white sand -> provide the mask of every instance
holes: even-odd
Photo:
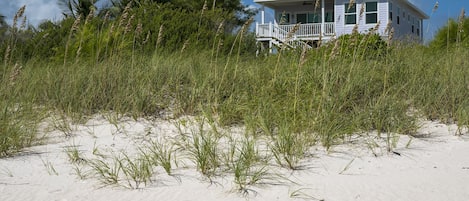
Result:
[[[338,201],[361,200],[377,201],[381,200],[398,201],[469,201],[469,140],[466,133],[462,136],[455,136],[456,127],[425,121],[418,133],[424,134],[425,138],[413,138],[408,147],[409,137],[401,136],[394,151],[400,154],[388,153],[383,143],[373,137],[352,139],[347,143],[335,147],[327,153],[321,146],[311,148],[309,157],[302,160],[302,170],[292,171],[273,165],[268,170],[274,175],[279,175],[290,180],[278,178],[265,184],[251,186],[249,195],[244,195],[236,191],[233,182],[233,177],[228,174],[216,177],[213,184],[198,173],[194,165],[186,159],[180,158],[183,162],[173,170],[175,176],[168,176],[163,169],[157,168],[152,183],[139,189],[130,189],[120,186],[103,186],[95,176],[81,180],[76,174],[66,152],[67,147],[76,146],[85,157],[92,157],[93,148],[98,148],[100,153],[109,156],[124,151],[130,154],[143,142],[151,138],[167,139],[178,134],[174,121],[157,120],[151,121],[142,120],[121,122],[116,126],[101,118],[95,118],[84,125],[74,127],[70,137],[65,137],[61,131],[46,131],[49,138],[46,144],[30,148],[23,153],[10,158],[0,159],[0,200],[28,201],[101,200],[105,201],[128,200],[175,200],[179,201],[192,200],[208,201],[215,200],[315,200]],[[378,142],[380,147],[369,148],[372,142]]]

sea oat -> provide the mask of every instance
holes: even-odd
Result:
[[[92,17],[93,19],[94,13],[94,9],[91,9],[85,20],[85,26],[90,20],[91,22]]]
[[[9,62],[10,55],[11,49],[10,45],[8,45],[6,51],[5,50],[4,61],[4,62],[6,66]]]
[[[333,59],[337,56],[340,44],[340,40],[336,39],[334,45],[333,49],[332,50],[330,55],[330,59]]]
[[[182,48],[181,49],[181,53],[183,53],[188,46],[189,44],[189,39],[187,39],[184,43]]]
[[[308,48],[306,44],[303,45],[303,50],[302,50],[299,62],[299,66],[303,66],[306,61],[306,55]]]
[[[463,25],[464,25],[465,14],[465,10],[466,9],[462,8],[458,19],[459,23],[458,24],[458,30],[459,32],[463,32],[464,30],[462,29],[464,29]]]
[[[217,36],[222,33],[223,29],[224,29],[224,25],[225,21],[222,21],[219,25],[217,29],[216,36]]]
[[[67,60],[67,56],[70,42],[74,31],[78,30],[81,19],[82,16],[80,15],[74,22],[71,28],[68,39],[66,43],[66,45],[64,55],[64,61],[63,65],[65,66]]]
[[[241,33],[243,33],[249,26],[254,20],[254,18],[252,17],[248,19],[244,24],[241,29]]]
[[[432,10],[432,14],[433,13],[439,8],[439,3],[440,2],[436,1]]]
[[[142,23],[138,23],[136,29],[135,28],[135,33],[138,37],[139,36],[142,34],[143,30]]]
[[[119,22],[119,26],[117,27],[123,27],[124,23],[127,19],[128,15],[128,12],[124,12],[121,17],[120,21]]]
[[[114,32],[115,28],[115,24],[113,23],[112,23],[109,31],[109,35],[112,35]]]
[[[317,46],[320,47],[322,45],[323,37],[323,33],[320,33],[319,36],[318,42]]]
[[[14,85],[21,72],[22,68],[22,66],[21,66],[16,63],[11,73],[9,78],[10,84],[10,85]]]
[[[379,20],[376,24],[371,30],[370,34],[374,34],[375,33],[379,30],[380,22]]]
[[[20,27],[20,30],[22,30],[26,28],[27,20],[27,16],[24,16]]]
[[[13,29],[16,29],[17,27],[17,23],[19,18],[21,18],[24,14],[26,7],[25,5],[21,7],[17,12],[14,17],[13,22]]]
[[[107,11],[103,19],[103,25],[109,20],[110,16],[110,11]]]
[[[132,22],[135,17],[135,15],[132,15],[129,19],[126,26],[124,30],[124,34],[126,34],[131,30]]]
[[[365,11],[365,3],[362,3],[361,6],[359,15],[359,19],[362,19],[363,16]]]
[[[348,11],[349,10],[355,5],[355,0],[350,0],[349,3]]]
[[[384,32],[388,34],[389,34],[390,31],[392,27],[392,22],[390,19],[387,24]]]
[[[220,38],[218,42],[217,49],[217,54],[223,46],[224,42],[223,43],[223,39]]]
[[[163,24],[161,25],[160,26],[157,39],[156,46],[158,47],[161,43],[163,39],[163,34],[164,28]]]
[[[203,15],[205,10],[209,9],[208,8],[207,5],[207,1],[205,0],[202,8],[201,15]]]
[[[82,48],[81,43],[76,52],[75,62],[78,62],[79,56],[80,58]]]
[[[358,34],[358,24],[355,24],[352,30],[352,34]]]
[[[295,33],[299,30],[300,24],[298,23],[299,24],[295,24],[295,26],[287,33],[287,37],[286,37],[285,41],[287,41],[287,42],[292,40],[294,35],[295,35]]]
[[[391,28],[389,34],[388,33],[388,38],[387,43],[388,47],[390,47],[392,43],[394,32],[394,28]]]
[[[80,15],[74,22],[71,28],[70,34],[71,34],[75,31],[78,30],[81,19],[82,16]]]
[[[461,38],[462,34],[464,31],[464,24],[465,12],[464,8],[462,8],[458,19],[458,25],[457,40],[458,44],[460,43],[462,39]]]
[[[145,44],[149,41],[151,33],[152,32],[148,31],[145,39],[143,42],[143,44]]]

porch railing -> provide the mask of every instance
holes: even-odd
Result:
[[[295,24],[287,25],[276,25],[272,23],[266,24],[257,24],[256,29],[256,33],[258,37],[262,37],[275,38],[281,39],[285,38],[287,33],[292,33],[292,31],[296,25]],[[297,31],[292,34],[293,39],[300,38],[318,37],[321,35],[322,23],[310,23],[308,24],[300,24]],[[335,26],[333,22],[329,23],[324,23],[324,36],[329,36],[334,35],[335,31]]]

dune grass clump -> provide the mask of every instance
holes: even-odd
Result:
[[[37,130],[38,124],[42,119],[40,114],[38,114],[38,110],[33,109],[31,105],[27,104],[18,104],[8,103],[4,100],[0,102],[0,158],[10,156],[16,153],[21,151],[25,148],[30,146],[35,145],[41,142],[41,137],[37,136]]]

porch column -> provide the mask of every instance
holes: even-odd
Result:
[[[322,12],[321,18],[322,16],[321,21],[321,36],[324,36],[325,22],[325,0],[321,0],[321,14]]]
[[[262,6],[261,15],[261,24],[265,24],[265,6]]]

